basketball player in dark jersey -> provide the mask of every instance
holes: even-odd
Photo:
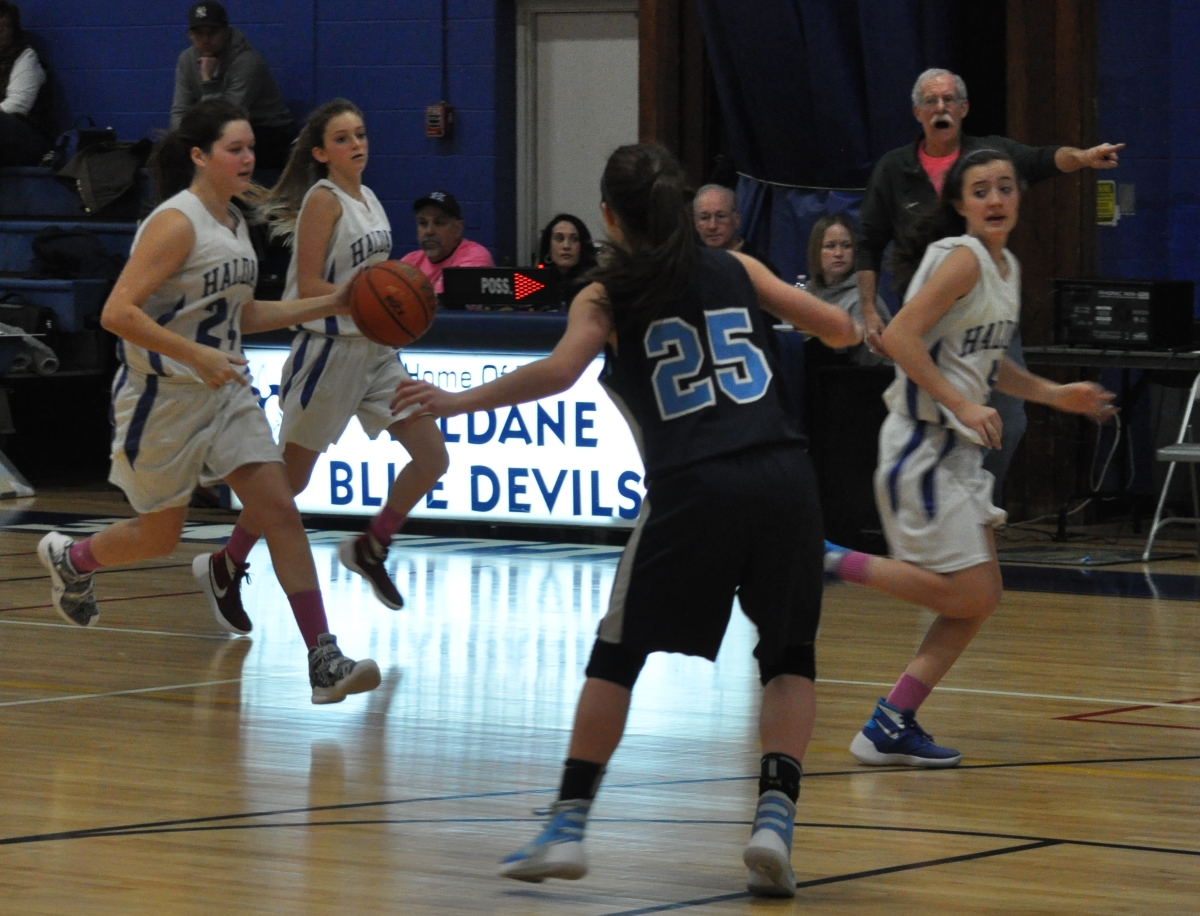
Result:
[[[501,862],[500,874],[525,881],[581,877],[587,872],[582,834],[605,767],[623,735],[633,687],[649,652],[675,652],[715,659],[736,597],[760,633],[756,654],[764,687],[760,728],[763,751],[757,813],[744,859],[750,870],[748,888],[757,895],[794,896],[790,851],[803,757],[815,718],[815,639],[822,593],[822,525],[813,466],[783,404],[763,308],[834,347],[857,346],[864,330],[844,312],[780,281],[758,262],[730,252],[695,247],[683,172],[670,153],[658,146],[625,146],[610,157],[601,184],[602,210],[611,241],[611,254],[571,306],[566,334],[551,355],[477,388],[453,394],[416,380],[400,383],[392,407],[399,412],[415,405],[414,415],[448,416],[535,400],[569,389],[602,350],[607,354],[603,383],[631,426],[646,465],[647,495],[622,560],[586,672],[558,800],[541,835]]]

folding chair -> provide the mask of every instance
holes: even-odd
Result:
[[[1156,453],[1156,460],[1170,462],[1143,555],[1143,561],[1149,560],[1153,543],[1159,530],[1169,524],[1181,523],[1197,525],[1198,549],[1200,553],[1200,496],[1197,489],[1196,465],[1200,462],[1200,442],[1196,441],[1196,431],[1192,425],[1193,409],[1200,394],[1200,373],[1192,384],[1176,442],[1158,449]],[[1189,517],[1162,517],[1172,478],[1177,464],[1187,464],[1190,473],[1193,515]]]

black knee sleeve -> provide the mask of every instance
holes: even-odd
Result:
[[[814,644],[809,644],[786,647],[778,656],[769,663],[760,662],[760,680],[764,686],[777,676],[785,674],[800,676],[815,681],[816,677]]]
[[[601,679],[632,690],[646,660],[646,655],[629,649],[621,645],[610,643],[597,639],[594,645],[585,673],[587,677]]]

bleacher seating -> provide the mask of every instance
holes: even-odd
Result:
[[[38,167],[0,167],[0,218],[30,219],[49,218],[93,220],[86,212],[76,191],[58,180],[53,169]],[[144,206],[152,197],[149,175],[142,171],[138,190],[116,202],[95,217],[97,221],[136,219],[142,215]]]
[[[109,280],[86,279],[26,279],[21,276],[29,269],[33,256],[32,241],[39,231],[52,225],[65,229],[85,228],[98,238],[109,253],[127,255],[136,227],[135,220],[92,220],[80,217],[77,195],[45,176],[53,174],[44,169],[0,169],[0,262],[0,296],[12,294],[27,302],[52,309],[57,317],[57,335],[51,346],[58,354],[63,372],[106,372],[111,359],[98,328],[98,317],[112,284]],[[15,213],[19,208],[13,201],[25,201],[34,212]]]
[[[133,221],[84,221],[69,219],[20,219],[0,218],[0,273],[24,273],[33,259],[33,240],[37,233],[45,228],[55,226],[65,230],[80,228],[86,229],[99,239],[108,253],[127,258],[136,225]]]

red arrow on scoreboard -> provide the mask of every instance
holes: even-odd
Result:
[[[545,288],[545,284],[541,283],[518,272],[514,272],[515,301],[519,301]]]

